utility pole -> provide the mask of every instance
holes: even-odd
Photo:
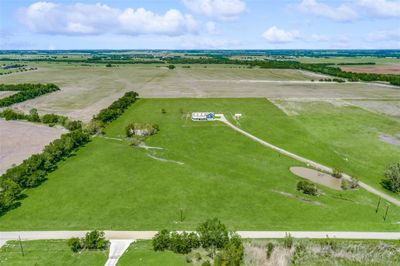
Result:
[[[381,199],[380,197],[377,205],[376,212],[377,213],[380,205]]]
[[[183,222],[183,211],[181,207],[180,212],[180,221]]]
[[[22,255],[23,256],[24,256],[24,252],[21,239],[19,235],[19,242]]]

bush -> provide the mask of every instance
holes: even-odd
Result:
[[[220,264],[215,264],[218,265],[222,265],[239,266],[241,263],[243,259],[244,251],[244,247],[241,239],[239,235],[235,234],[233,234],[225,245],[224,248],[218,257],[219,257]]]
[[[398,193],[400,192],[400,163],[395,163],[387,167],[387,168],[384,174],[385,178],[385,179],[382,180],[382,185],[387,189],[393,192]]]
[[[101,250],[107,248],[109,241],[106,240],[104,234],[104,232],[95,230],[94,231],[88,232],[82,240],[82,241],[84,248],[89,249],[94,249],[92,250],[99,249]]]
[[[358,181],[357,179],[352,178],[351,181],[345,180],[347,179],[342,179],[341,184],[341,188],[344,190],[350,189],[354,189],[358,187],[359,186]]]
[[[293,238],[290,234],[286,234],[284,239],[283,240],[283,244],[285,248],[289,249],[293,246],[293,242],[294,242]]]
[[[162,108],[161,111],[162,114],[166,114],[166,112],[167,114],[166,109]]]
[[[153,249],[156,251],[163,251],[169,249],[171,240],[170,236],[170,232],[168,230],[164,229],[156,234],[153,238],[152,241]]]
[[[127,125],[125,129],[126,135],[127,137],[131,137],[135,135],[142,136],[140,137],[145,137],[150,136],[156,134],[159,130],[159,126],[156,124],[147,123],[145,124],[135,123],[131,123]]]
[[[67,243],[70,247],[73,252],[77,252],[81,250],[83,247],[80,239],[78,238],[70,238]]]
[[[336,168],[334,169],[333,170],[332,176],[339,179],[342,177],[342,174],[340,170]]]
[[[266,256],[268,260],[271,256],[274,248],[274,244],[270,242],[267,244],[267,247]]]
[[[222,248],[226,245],[229,240],[228,232],[225,226],[216,218],[212,219],[209,219],[205,222],[199,225],[197,229],[199,235],[201,246],[204,248]]]
[[[28,119],[26,115],[22,113],[14,111],[15,110],[9,109],[7,109],[0,113],[0,117],[2,117],[7,120],[24,120]]]
[[[175,65],[168,65],[168,69],[172,70],[175,69]]]
[[[306,180],[302,180],[297,183],[297,190],[300,191],[305,194],[314,196],[318,194],[318,192],[317,188],[315,184],[310,182]]]
[[[105,239],[104,232],[95,230],[90,232],[86,233],[85,237],[80,239],[81,238],[70,238],[67,243],[70,247],[73,252],[77,252],[83,249],[96,250],[103,250],[107,248],[109,244],[109,241]]]

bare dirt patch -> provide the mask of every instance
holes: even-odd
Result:
[[[386,143],[391,145],[400,146],[400,137],[397,137],[385,134],[380,134],[379,137],[380,140]]]
[[[374,66],[349,66],[341,67],[342,70],[348,72],[367,73],[371,73],[390,74],[400,74],[400,65],[390,65],[378,66],[372,65]]]
[[[309,180],[313,182],[333,189],[338,190],[342,190],[341,185],[341,179],[335,178],[330,175],[316,170],[303,167],[291,167],[290,170],[292,173],[296,175]]]
[[[63,133],[68,132],[64,129],[56,128],[51,128],[47,126],[25,122],[17,121],[6,121],[0,119],[0,174],[2,174],[14,164],[18,164],[31,155],[41,152],[44,147],[53,140],[58,138]]]

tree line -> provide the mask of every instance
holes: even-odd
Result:
[[[32,155],[27,159],[23,161],[20,165],[9,168],[4,174],[0,176],[0,215],[5,212],[13,208],[18,206],[19,202],[23,195],[23,190],[38,186],[46,179],[46,175],[57,168],[57,163],[69,157],[81,147],[90,141],[90,137],[93,132],[90,127],[83,129],[81,121],[72,121],[71,123],[75,125],[69,133],[64,134],[58,139],[53,141],[43,149],[41,153]],[[100,127],[104,127],[108,123],[116,119],[130,105],[135,102],[138,95],[136,92],[127,92],[124,96],[114,102],[107,108],[101,110],[99,114],[93,118],[90,124],[96,125],[101,122]],[[29,115],[20,114],[8,109],[5,114],[16,119],[34,119],[38,119],[42,122],[47,123],[61,123],[61,121],[70,121],[69,119],[61,116],[50,114],[38,117],[37,112],[31,111]]]
[[[0,91],[18,91],[18,93],[12,95],[4,98],[0,99],[0,107],[4,107],[38,97],[39,96],[59,90],[58,86],[54,84],[37,84],[26,83],[22,84],[0,84]]]

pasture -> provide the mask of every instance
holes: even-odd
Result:
[[[289,167],[305,165],[270,150],[232,130],[220,122],[194,122],[189,119],[192,111],[213,111],[224,114],[228,117],[235,112],[243,112],[243,119],[237,122],[244,129],[275,144],[329,165],[344,162],[343,151],[352,163],[344,164],[343,170],[356,171],[360,174],[379,170],[385,159],[392,158],[397,150],[384,145],[378,150],[383,159],[376,156],[377,141],[371,138],[375,131],[359,134],[351,120],[344,127],[352,136],[344,138],[345,144],[352,144],[353,153],[336,143],[341,134],[334,138],[341,123],[339,114],[320,111],[317,115],[307,114],[302,119],[289,117],[265,99],[141,99],[127,110],[122,116],[107,127],[105,137],[98,136],[73,156],[60,164],[57,170],[48,175],[48,180],[42,185],[27,192],[27,197],[21,201],[21,206],[0,217],[0,230],[73,230],[98,229],[121,230],[193,229],[200,222],[211,217],[219,217],[230,229],[243,230],[298,230],[393,231],[400,230],[400,209],[391,206],[387,220],[383,220],[384,203],[376,214],[377,197],[363,190],[340,191],[318,186],[322,194],[318,197],[306,196],[296,190],[296,184],[300,179],[290,172]],[[160,132],[146,140],[146,145],[163,149],[146,149],[130,146],[125,138],[125,126],[131,122],[158,123]],[[368,129],[371,123],[375,123],[376,128],[391,134],[398,126],[398,122],[379,118],[357,109],[346,118],[358,114],[361,128],[364,122]],[[367,175],[361,180],[375,185],[379,180],[377,176]],[[372,141],[371,151],[360,149],[364,141]],[[323,115],[332,117],[332,121],[323,121]],[[323,124],[326,129],[314,127],[317,122]],[[358,152],[366,153],[371,152],[357,157]],[[167,113],[159,112],[163,107]],[[368,164],[364,160],[375,160]],[[354,135],[360,137],[355,142]]]

